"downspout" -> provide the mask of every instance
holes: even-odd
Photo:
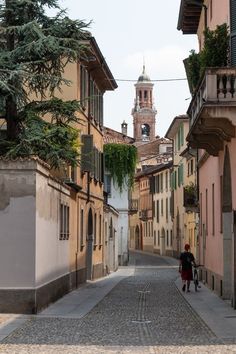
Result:
[[[92,134],[91,133],[91,110],[90,106],[91,104],[91,100],[90,93],[91,95],[90,86],[90,72],[88,72],[88,105],[88,135]],[[91,202],[90,201],[90,180],[91,174],[89,170],[87,173],[87,203]]]

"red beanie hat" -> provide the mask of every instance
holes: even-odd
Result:
[[[190,245],[186,243],[184,247],[184,248],[187,252],[190,248]]]

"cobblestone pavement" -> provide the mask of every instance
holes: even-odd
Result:
[[[87,354],[118,353],[219,353],[236,353],[236,343],[225,344],[220,342],[187,303],[174,284],[177,275],[177,268],[170,265],[160,257],[137,254],[131,254],[130,264],[135,267],[135,274],[123,280],[96,306],[83,319],[61,318],[44,318],[36,317],[28,321],[6,338],[0,345],[0,353],[9,354],[43,353],[48,354],[64,353],[68,354],[81,353]]]

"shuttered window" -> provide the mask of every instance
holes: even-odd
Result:
[[[183,164],[181,164],[178,168],[178,186],[180,187],[183,183]]]
[[[150,193],[153,194],[155,193],[155,177],[153,176],[152,175],[149,179],[149,181]]]
[[[82,143],[81,152],[81,168],[82,172],[92,172],[93,170],[93,136],[91,135],[82,135],[81,138]]]
[[[159,222],[159,200],[157,200],[156,203],[156,222]]]
[[[87,108],[88,96],[88,74],[86,68],[82,66],[80,66],[80,102],[83,109],[85,109]]]
[[[230,26],[231,44],[231,66],[236,66],[236,0],[230,0]]]

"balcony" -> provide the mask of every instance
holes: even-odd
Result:
[[[183,189],[183,197],[184,205],[186,212],[197,212],[199,211],[198,204],[197,192],[197,188],[194,184],[186,186]]]
[[[134,214],[138,212],[138,199],[133,199],[129,200],[129,214]]]
[[[225,140],[229,142],[235,136],[236,116],[236,68],[228,67],[230,68],[212,68],[206,69],[204,76],[193,97],[188,110],[188,114],[190,118],[190,129],[187,140],[192,148],[201,148],[206,150],[211,155],[218,156],[219,151],[223,149]]]
[[[142,221],[147,221],[148,219],[152,219],[152,210],[150,209],[146,209],[144,210],[140,210],[139,213],[139,219]]]

